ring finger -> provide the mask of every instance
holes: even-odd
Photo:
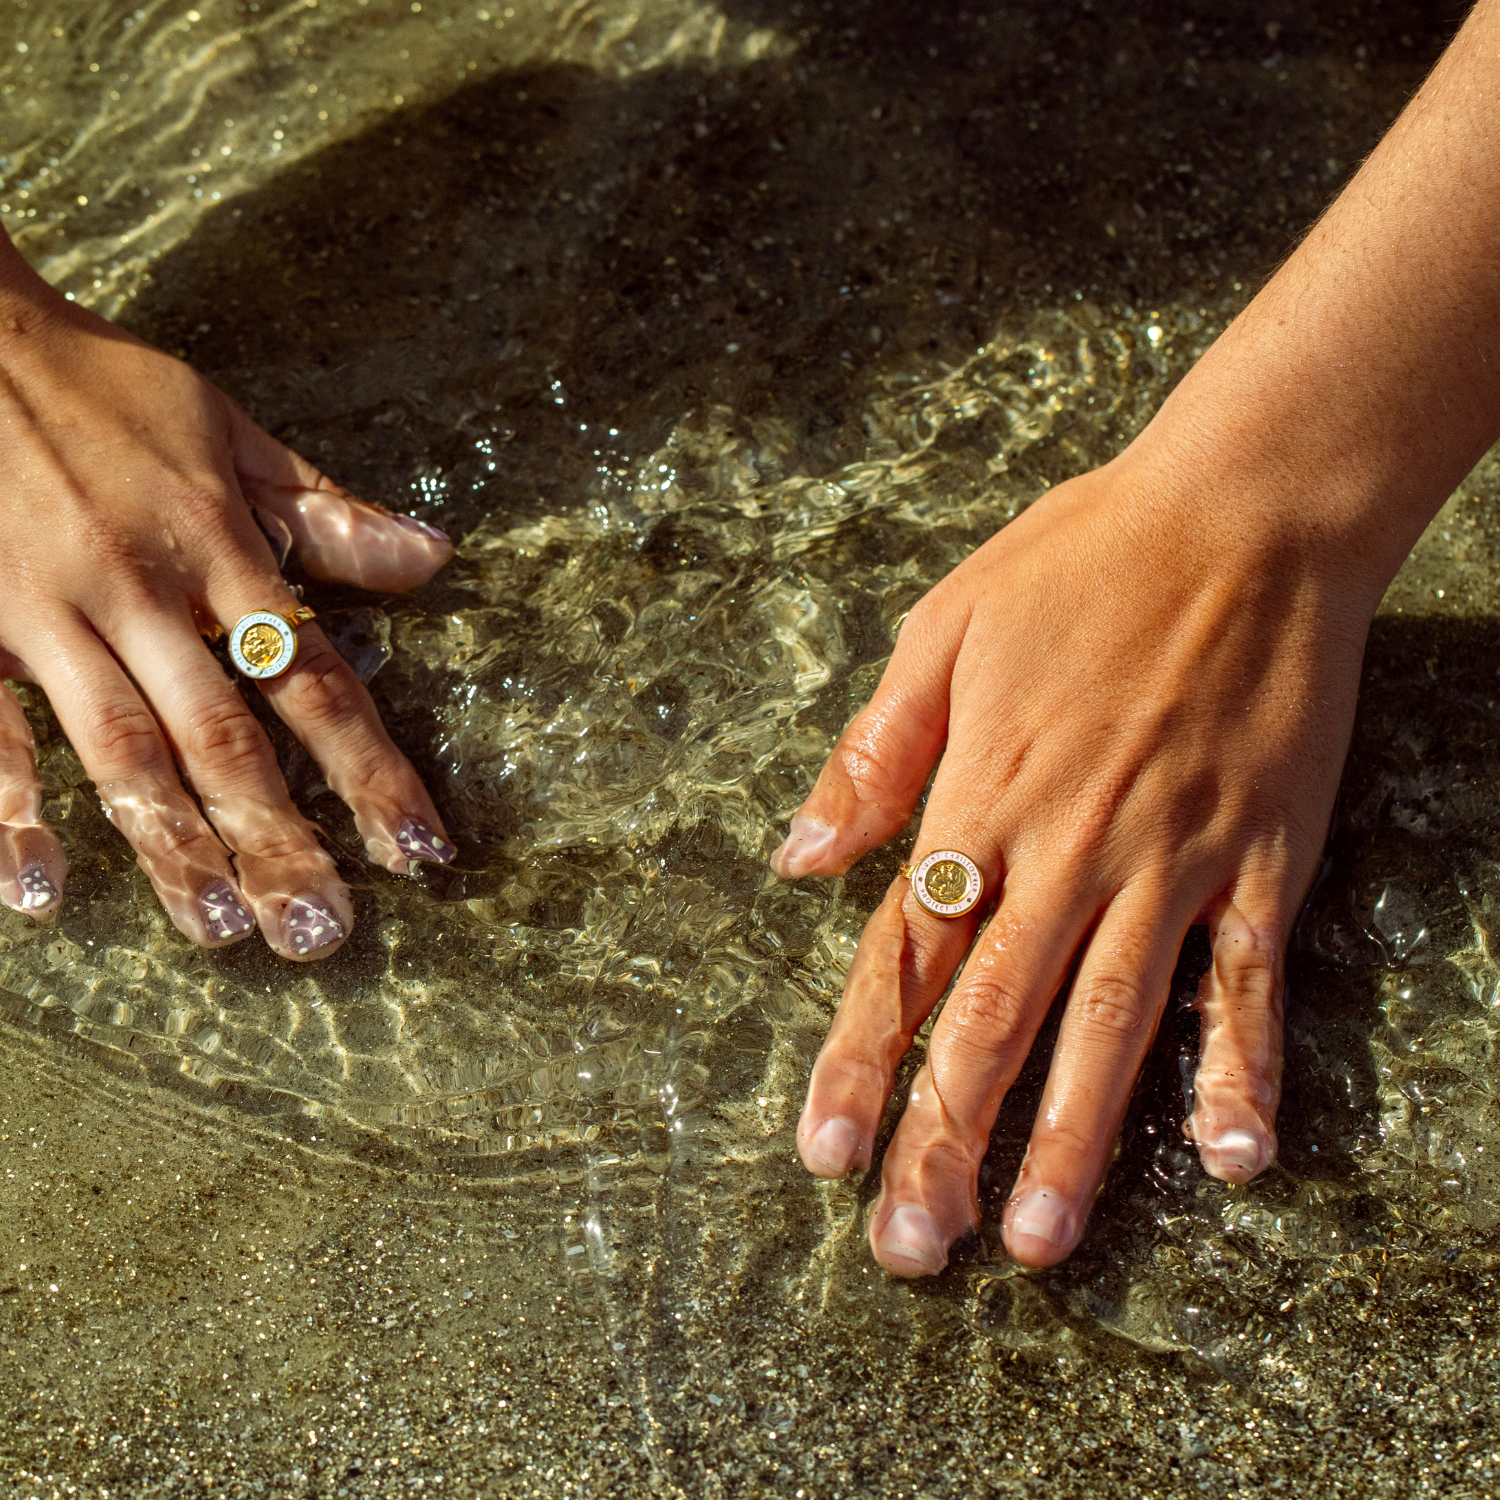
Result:
[[[948,921],[921,908],[904,874],[895,880],[863,931],[836,1015],[814,1067],[798,1131],[799,1152],[808,1170],[821,1177],[840,1177],[852,1168],[869,1166],[879,1123],[892,1090],[897,1066],[951,979],[981,920],[979,908]],[[983,856],[976,861],[989,889],[998,875],[996,860]]]
[[[408,873],[417,861],[449,863],[457,852],[416,772],[388,736],[369,692],[315,624],[305,624],[296,631],[297,651],[289,669],[259,683],[269,702],[318,764],[331,789],[350,807],[371,859],[396,873]],[[219,619],[232,622],[258,609],[290,613],[297,603],[280,577],[241,572],[210,589],[210,603]]]

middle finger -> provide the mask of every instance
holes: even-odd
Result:
[[[155,710],[186,776],[218,833],[234,853],[242,889],[270,946],[284,957],[301,960],[328,957],[351,931],[353,915],[347,889],[310,823],[292,804],[270,742],[247,704],[196,633],[186,610],[135,614],[119,633],[120,652]]]

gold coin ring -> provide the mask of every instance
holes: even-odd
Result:
[[[904,865],[900,873],[910,881],[915,898],[925,910],[940,918],[955,919],[969,913],[982,899],[985,881],[975,862],[966,855],[954,850],[938,850],[925,856],[916,866]]]
[[[256,611],[243,616],[229,632],[229,652],[237,669],[247,676],[261,681],[282,675],[291,665],[298,651],[297,627],[315,617],[314,611],[305,605],[285,615],[270,611]]]

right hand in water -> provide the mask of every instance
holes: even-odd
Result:
[[[453,555],[443,532],[358,501],[257,427],[230,399],[183,364],[59,296],[0,238],[0,677],[38,683],[176,927],[195,943],[215,948],[260,930],[272,949],[288,959],[322,959],[342,944],[354,921],[348,892],[312,826],[292,804],[268,739],[241,694],[205,644],[203,633],[259,609],[289,614],[297,605],[261,528],[291,543],[309,575],[391,592],[422,584]],[[304,624],[293,666],[261,689],[353,812],[372,860],[403,873],[413,859],[448,860],[454,851],[426,789],[385,732],[369,694],[315,624]],[[45,921],[59,909],[68,864],[56,837],[40,820],[40,791],[29,730],[17,699],[0,685],[0,901]]]

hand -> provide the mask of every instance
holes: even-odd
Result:
[[[293,807],[265,732],[199,633],[258,609],[289,613],[297,604],[256,521],[296,549],[308,574],[380,590],[404,590],[426,581],[453,553],[443,532],[359,502],[256,427],[232,401],[184,365],[51,292],[0,238],[0,601],[0,676],[37,682],[174,923],[191,941],[214,948],[260,930],[274,950],[288,959],[319,959],[335,951],[353,926],[348,892],[310,823]],[[294,664],[262,690],[350,807],[373,860],[403,872],[413,859],[450,859],[454,850],[416,773],[386,735],[368,693],[315,625],[302,625]],[[0,901],[42,919],[57,912],[67,863],[55,835],[39,822],[40,796],[28,727],[15,699],[0,686]]]
[[[1209,1173],[1243,1183],[1273,1160],[1281,1051],[1281,961],[1288,930],[1320,850],[1350,732],[1363,639],[1382,592],[1433,513],[1500,432],[1500,274],[1500,139],[1492,127],[1500,80],[1500,0],[1480,0],[1433,74],[1347,190],[1126,451],[1108,467],[1059,487],[969,558],[911,612],[876,696],[845,733],[772,864],[786,878],[839,873],[904,826],[940,756],[913,860],[943,847],[970,855],[999,903],[958,977],[887,1153],[869,1234],[878,1260],[901,1275],[940,1271],[952,1240],[978,1219],[977,1174],[1000,1103],[1076,957],[1077,965],[1031,1144],[1003,1216],[1004,1240],[1017,1260],[1041,1267],[1062,1260],[1080,1239],[1190,923],[1209,923],[1214,962],[1199,991],[1203,1041],[1189,1129]],[[949,922],[925,912],[902,879],[869,921],[813,1078],[797,1137],[805,1164],[823,1177],[867,1165],[898,1062],[975,940],[980,912]]]
[[[1316,866],[1351,729],[1361,653],[1375,594],[1352,592],[1315,553],[1221,519],[1253,505],[1213,506],[1130,458],[1057,488],[977,551],[912,609],[875,697],[848,727],[772,864],[782,876],[835,875],[905,827],[940,756],[911,863],[939,848],[968,853],[999,903],[968,959],[984,910],[950,921],[927,912],[899,877],[865,929],[835,1022],[815,1068],[797,1139],[806,1166],[824,1177],[867,1165],[898,1062],[963,962],[887,1153],[869,1235],[878,1260],[897,1274],[930,1274],[943,1268],[951,1241],[978,1222],[977,1178],[998,1110],[1076,957],[1078,963],[1029,1150],[1004,1214],[1005,1243],[1022,1263],[1047,1266],[1067,1256],[1081,1237],[1190,924],[1209,924],[1215,961],[1201,988],[1202,1049],[1190,1132],[1211,1175],[1243,1183],[1273,1161],[1281,1054],[1281,966],[1287,933]]]

